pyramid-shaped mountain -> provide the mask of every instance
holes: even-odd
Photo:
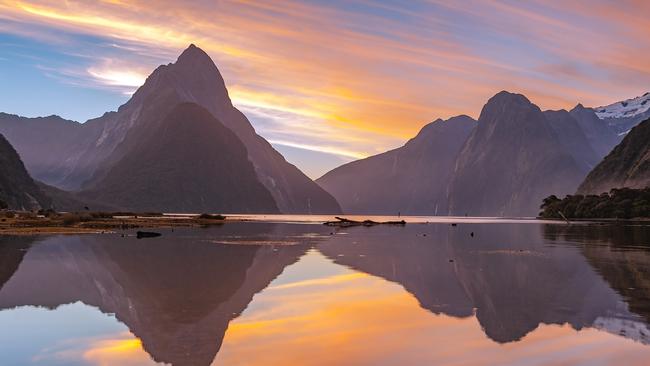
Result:
[[[146,170],[149,180],[160,186],[157,192],[183,192],[175,197],[179,201],[168,207],[159,205],[160,197],[146,197],[151,191],[142,187],[131,187],[132,192],[140,191],[141,199],[136,202],[125,193],[120,199],[121,207],[128,209],[160,208],[164,210],[179,208],[188,211],[196,211],[214,207],[225,207],[234,212],[339,213],[340,209],[336,200],[294,166],[286,161],[265,139],[258,135],[246,117],[232,105],[222,76],[210,57],[198,47],[191,45],[179,57],[175,63],[159,66],[129,100],[117,110],[82,124],[66,124],[56,121],[69,130],[60,143],[50,147],[48,154],[27,154],[34,158],[25,165],[36,168],[31,174],[45,182],[67,190],[80,191],[86,197],[92,196],[113,199],[117,188],[114,182],[135,180],[131,170],[123,168],[129,160],[137,159],[137,153],[142,149],[157,150],[176,157],[174,163],[186,166],[196,166],[189,176],[171,176],[169,171],[152,170],[151,168],[172,168],[154,161]],[[170,129],[168,116],[182,103],[192,103],[208,112],[217,124],[226,128],[209,130],[195,129],[199,125],[209,127],[206,115],[195,113],[196,107],[186,108],[192,112],[191,117],[175,115],[177,124],[192,123],[194,135],[183,134],[184,143],[179,143],[170,135],[166,135],[169,147],[159,146],[160,130],[164,124]],[[224,182],[229,180],[239,187],[256,187],[248,196],[250,200],[239,205],[217,200],[200,188],[218,176]],[[24,119],[12,130],[19,152],[39,149],[38,140],[47,134],[43,122],[37,125],[28,119]],[[236,166],[224,167],[179,158],[201,155],[196,146],[192,146],[193,152],[187,153],[181,150],[192,145],[194,140],[203,141],[205,133],[215,138],[205,156],[215,156],[218,148],[223,161],[242,162]],[[248,162],[231,156],[233,144],[219,144],[224,140],[213,134],[218,130],[222,131],[232,131],[231,137],[243,144]],[[260,184],[272,198],[272,202],[262,198],[257,206],[250,201],[261,197],[258,190]],[[8,127],[8,115],[0,116],[0,133]],[[209,167],[213,176],[206,181],[196,182],[207,177],[206,172],[198,172]],[[219,186],[214,189],[235,189],[234,186]],[[120,171],[129,171],[129,176],[117,176]],[[47,159],[43,155],[57,156],[57,160]],[[200,116],[200,121],[187,121]],[[176,173],[184,170],[176,166]],[[251,166],[255,175],[249,175]],[[231,174],[230,179],[222,176],[226,174]],[[205,141],[200,146],[211,145]],[[179,131],[182,127],[172,126]]]

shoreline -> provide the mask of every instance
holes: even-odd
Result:
[[[223,225],[227,220],[233,222],[243,220],[231,219],[201,218],[197,215],[180,216],[150,215],[139,215],[104,217],[92,217],[90,213],[78,220],[71,220],[65,214],[49,217],[23,213],[18,213],[13,217],[3,217],[0,213],[0,235],[25,235],[58,234],[100,234],[115,233],[121,230],[187,227],[205,227]]]
[[[26,212],[11,213],[10,217],[0,212],[0,235],[48,235],[101,234],[116,233],[121,230],[140,229],[175,228],[180,227],[201,228],[222,225],[235,222],[325,224],[335,216],[323,215],[244,215],[240,214],[225,216],[214,215],[180,214],[141,214],[115,215],[103,213],[76,213],[52,214],[47,216]],[[550,224],[567,225],[566,221],[535,218],[457,217],[438,216],[434,217],[420,216],[403,216],[404,224],[470,224],[491,223]],[[650,224],[650,219],[571,219],[570,224],[582,225],[595,224]],[[381,219],[385,220],[391,216],[369,216],[349,215],[351,219]]]

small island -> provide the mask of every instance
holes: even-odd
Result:
[[[568,195],[564,198],[560,200],[557,196],[552,195],[544,199],[539,216],[540,218],[555,219],[634,219],[641,218],[646,219],[650,218],[650,186],[642,189],[622,188],[614,188],[608,193],[603,193],[599,195]]]

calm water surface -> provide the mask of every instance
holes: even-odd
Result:
[[[163,237],[142,240],[118,234],[72,236],[0,237],[0,365],[139,365],[162,364],[185,365],[543,365],[552,364],[647,365],[650,358],[650,227],[637,225],[565,225],[470,219],[455,226],[442,222],[389,227],[335,229],[312,223],[243,222],[206,229],[163,230]]]

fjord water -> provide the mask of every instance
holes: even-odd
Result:
[[[628,224],[580,225],[504,222],[457,221],[457,227],[446,223],[344,228],[333,228],[314,223],[240,222],[204,229],[162,230],[163,237],[141,240],[120,234],[20,237],[0,236],[0,365],[145,365],[152,364],[195,365],[226,365],[347,364],[351,365],[438,364],[488,365],[587,364],[647,364],[650,352],[650,226]]]

